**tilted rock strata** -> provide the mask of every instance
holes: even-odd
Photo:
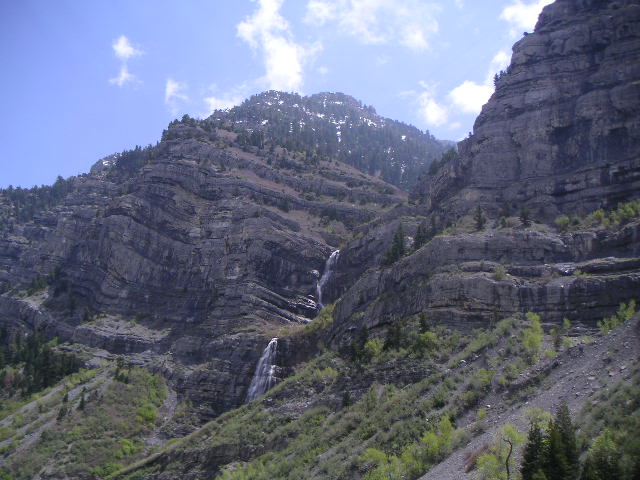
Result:
[[[495,92],[475,122],[473,135],[459,144],[459,157],[419,184],[413,198],[424,202],[443,219],[462,216],[480,205],[494,217],[527,204],[539,219],[552,219],[561,213],[586,213],[601,207],[613,207],[620,201],[627,200],[640,190],[640,61],[640,4],[635,0],[605,2],[595,1],[559,0],[543,10],[534,33],[524,36],[514,47],[510,66],[498,80]]]
[[[565,317],[578,324],[593,328],[597,321],[613,312],[620,303],[635,298],[640,290],[640,261],[637,256],[640,224],[636,222],[617,232],[587,232],[562,235],[531,230],[498,231],[452,236],[437,236],[421,249],[387,269],[366,271],[335,305],[333,326],[326,339],[337,346],[345,347],[357,336],[360,328],[385,328],[395,319],[423,313],[432,321],[467,329],[486,325],[511,315],[531,311],[540,313],[545,322],[561,322]],[[600,257],[604,252],[615,252],[617,257]],[[504,269],[504,275],[496,274],[497,269]]]

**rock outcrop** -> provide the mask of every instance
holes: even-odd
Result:
[[[637,194],[640,189],[640,6],[637,1],[559,0],[544,9],[533,34],[526,35],[514,45],[511,65],[496,78],[496,90],[476,120],[472,135],[460,143],[458,158],[442,167],[435,175],[427,175],[419,184],[412,198],[424,203],[443,221],[464,215],[479,205],[493,216],[516,211],[526,204],[539,220],[550,220],[561,214],[583,213],[613,206]]]
[[[329,255],[352,227],[375,218],[385,207],[407,198],[399,189],[348,166],[320,160],[314,166],[278,147],[269,150],[238,145],[236,132],[213,127],[206,121],[186,120],[172,124],[159,146],[115,156],[74,181],[72,191],[58,205],[35,214],[31,222],[12,222],[0,239],[0,282],[10,285],[0,300],[0,322],[15,328],[32,329],[46,324],[46,333],[106,351],[145,364],[172,379],[180,394],[188,395],[206,419],[243,403],[259,354],[276,331],[286,325],[309,322],[317,313],[316,285]],[[38,282],[39,305],[30,308],[33,286]]]
[[[509,69],[496,77],[496,91],[477,118],[472,135],[458,145],[458,151],[433,174],[424,175],[411,197],[416,209],[441,231],[429,244],[388,269],[366,268],[379,265],[379,248],[372,254],[372,244],[387,245],[398,218],[373,228],[343,249],[335,277],[343,279],[332,332],[327,340],[341,346],[348,345],[360,328],[385,327],[395,319],[423,313],[435,322],[466,327],[483,325],[515,313],[537,311],[549,322],[559,322],[563,317],[592,326],[621,302],[637,297],[639,277],[637,255],[640,247],[637,223],[614,229],[583,229],[573,234],[561,234],[552,221],[560,215],[583,216],[600,208],[611,211],[621,202],[637,198],[640,191],[640,51],[640,3],[631,0],[614,2],[559,0],[544,9],[533,34],[525,35],[514,47]],[[478,210],[490,221],[475,234],[472,225]],[[528,227],[516,217],[525,209],[538,224]],[[386,241],[377,238],[383,231]]]
[[[507,229],[465,234],[437,236],[421,249],[386,269],[369,270],[340,298],[334,311],[334,323],[326,340],[340,347],[347,347],[363,327],[385,329],[397,319],[423,314],[433,323],[451,325],[464,329],[486,326],[513,314],[521,314],[531,311],[539,313],[546,323],[560,323],[564,318],[593,329],[599,320],[613,312],[620,303],[636,297],[640,287],[640,260],[637,256],[639,245],[640,223],[636,222],[616,232],[584,232],[572,234],[560,234],[546,231]],[[602,257],[603,252],[616,253],[616,257]],[[622,247],[620,239],[628,240]]]

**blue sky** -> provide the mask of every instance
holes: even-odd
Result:
[[[0,0],[0,88],[3,110],[0,120],[0,186],[50,184],[58,174],[65,176],[86,172],[94,162],[108,154],[157,141],[169,121],[186,113],[203,118],[215,108],[228,108],[254,93],[274,89],[310,94],[324,91],[345,92],[374,107],[382,115],[416,125],[442,139],[461,140],[471,129],[476,115],[492,91],[492,74],[508,65],[512,44],[526,31],[532,31],[539,12],[551,0],[255,0],[185,0],[177,1],[151,0]]]

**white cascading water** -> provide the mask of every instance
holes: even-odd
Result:
[[[322,302],[322,289],[326,284],[332,274],[333,268],[337,262],[340,250],[335,250],[337,251],[332,252],[326,262],[324,271],[322,275],[317,284],[317,293],[318,305],[320,311],[325,306]]]
[[[250,384],[247,396],[247,401],[249,402],[262,395],[275,384],[275,360],[277,348],[277,338],[272,338],[264,350],[257,365],[254,375]]]

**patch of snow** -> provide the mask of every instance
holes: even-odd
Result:
[[[402,135],[401,138],[402,141],[406,141],[406,137],[407,139],[406,135]]]
[[[262,125],[266,125],[267,124],[269,120],[267,119],[263,120],[261,123]]]

